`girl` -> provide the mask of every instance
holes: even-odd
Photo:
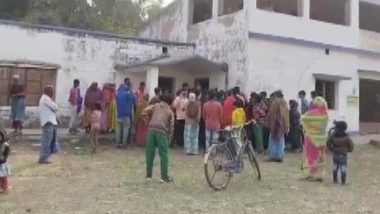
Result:
[[[189,98],[189,103],[187,104],[186,111],[185,129],[184,134],[184,140],[185,150],[186,154],[190,155],[194,155],[198,154],[198,142],[199,128],[199,124],[201,116],[201,106],[200,102],[196,100],[196,96],[195,93],[190,93]]]
[[[10,148],[6,138],[6,134],[5,131],[1,130],[0,131],[0,190],[4,191],[2,192],[7,192],[10,188],[8,185],[8,176],[10,176],[10,170],[6,162],[7,162],[7,159],[10,152]]]
[[[136,117],[136,130],[137,128],[136,137],[136,144],[139,146],[144,147],[145,145],[146,137],[148,129],[146,121],[142,117],[142,113],[145,108],[148,107],[149,103],[149,95],[147,94],[145,94],[142,99],[138,102],[137,106]]]
[[[92,153],[96,153],[97,148],[98,136],[98,135],[101,130],[101,114],[102,116],[101,108],[102,110],[101,105],[100,103],[96,103],[93,108],[93,110],[91,116],[91,128],[90,135],[92,147]]]

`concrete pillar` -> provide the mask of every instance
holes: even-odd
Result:
[[[147,69],[146,78],[146,88],[150,98],[154,96],[154,88],[158,87],[159,71],[159,67],[155,66],[154,67],[150,67]]]
[[[298,0],[303,2],[299,3],[301,2],[298,3],[299,7],[301,5],[302,7],[302,11],[299,13],[301,13],[303,18],[306,19],[310,19],[310,0]]]
[[[218,17],[219,15],[219,5],[223,6],[223,1],[221,1],[221,4],[219,4],[220,0],[212,0],[212,17],[213,19]]]
[[[347,0],[346,7],[346,23],[347,23],[352,26],[351,27],[355,29],[359,29],[359,7],[360,1],[358,0]]]

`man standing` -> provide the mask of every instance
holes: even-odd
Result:
[[[172,137],[173,133],[174,123],[174,115],[171,109],[170,105],[173,100],[170,95],[164,95],[161,102],[150,106],[146,108],[142,114],[149,122],[148,129],[148,133],[146,147],[146,168],[147,172],[146,179],[147,182],[151,181],[152,177],[153,166],[156,146],[158,148],[160,157],[161,167],[161,183],[168,183],[174,180],[168,176],[168,143]]]
[[[158,103],[162,100],[160,98],[162,93],[162,89],[160,87],[156,87],[154,90],[155,94],[155,96],[151,99],[149,104],[151,105],[154,104]]]
[[[308,111],[309,109],[309,103],[306,99],[306,92],[303,90],[301,90],[298,94],[298,96],[300,100],[300,111],[302,115]]]
[[[121,84],[117,92],[116,96],[117,118],[116,142],[117,143],[119,148],[125,143],[127,143],[127,140],[129,133],[130,135],[131,118],[134,104],[136,99],[132,92],[131,91],[126,84]]]
[[[209,96],[209,100],[204,104],[203,109],[203,118],[205,122],[206,133],[205,148],[207,154],[208,150],[212,143],[217,141],[219,137],[219,135],[218,131],[221,128],[223,120],[223,109],[222,105],[218,102],[216,100],[215,93],[210,91]]]
[[[75,79],[73,83],[73,86],[70,91],[70,95],[68,100],[70,104],[70,115],[69,128],[69,132],[70,134],[74,134],[78,132],[77,128],[78,124],[78,116],[81,110],[83,99],[80,94],[80,87],[79,89],[80,81],[77,79]]]
[[[38,163],[41,164],[47,164],[52,163],[48,159],[51,155],[59,152],[59,145],[57,141],[58,140],[57,129],[58,121],[57,123],[56,113],[58,109],[58,105],[54,102],[53,98],[54,94],[54,90],[52,86],[46,86],[43,91],[43,94],[40,99],[39,104],[39,109],[40,121],[42,129],[42,140],[40,150],[40,155]]]

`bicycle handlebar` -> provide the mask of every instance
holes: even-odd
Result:
[[[235,129],[239,129],[252,124],[256,124],[257,123],[256,120],[251,120],[241,125],[229,126],[226,127],[221,131],[225,130],[223,131],[230,131]]]

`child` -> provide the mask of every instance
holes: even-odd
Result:
[[[293,152],[299,151],[301,147],[300,122],[300,117],[301,119],[300,113],[298,110],[298,105],[297,101],[293,100],[290,100],[289,103],[290,108],[289,113],[289,133],[288,133],[286,141],[287,141],[287,146],[290,151]]]
[[[174,121],[174,115],[171,109],[170,105],[173,100],[170,95],[164,95],[161,102],[153,105],[148,106],[143,112],[142,115],[148,122],[148,132],[146,146],[146,171],[147,169],[146,181],[150,182],[152,178],[153,165],[156,147],[158,147],[160,159],[161,167],[161,183],[168,183],[174,180],[168,174],[168,141],[169,143],[172,135],[173,135]]]
[[[96,153],[97,147],[98,135],[101,130],[101,116],[102,114],[101,109],[101,105],[100,103],[96,103],[93,108],[93,110],[91,116],[91,129],[90,134],[92,149],[92,153]]]
[[[6,135],[5,131],[1,130],[0,131],[0,190],[4,191],[2,192],[7,192],[10,188],[8,185],[8,176],[10,176],[10,170],[7,164],[7,159],[10,152],[10,148],[8,143],[7,142]]]
[[[232,113],[232,125],[234,126],[243,125],[246,121],[246,117],[244,109],[244,102],[240,99],[238,97],[234,103],[235,108],[234,109]]]
[[[244,124],[246,121],[246,117],[244,109],[244,103],[242,99],[239,98],[238,97],[234,103],[234,107],[235,107],[232,113],[232,125],[235,126],[239,126],[244,125]],[[242,135],[244,126],[240,128],[242,129],[238,129],[234,130],[232,134],[236,137],[237,137],[238,143],[239,145],[228,144],[227,146],[229,147],[231,154],[235,157],[237,154],[238,146],[241,146],[243,142],[244,139],[243,138],[244,136]]]
[[[347,133],[346,134],[347,125],[345,121],[336,121],[335,124],[335,132],[328,138],[327,145],[328,149],[333,153],[333,175],[334,183],[338,183],[338,171],[342,172],[341,173],[341,181],[342,185],[346,184],[347,174],[346,176],[347,170],[347,153],[352,152],[354,147],[353,143],[351,139]]]

